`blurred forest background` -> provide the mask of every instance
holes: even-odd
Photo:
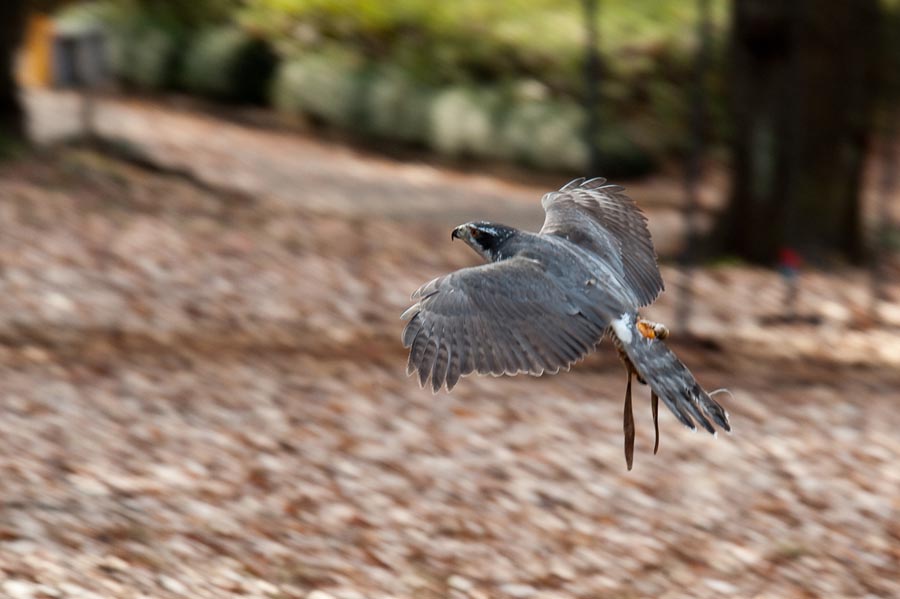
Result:
[[[610,177],[639,176],[674,161],[699,161],[691,152],[732,159],[732,198],[714,237],[714,248],[757,262],[773,262],[783,246],[798,246],[814,255],[822,251],[860,262],[869,249],[860,194],[865,154],[878,131],[895,127],[900,47],[900,7],[892,0],[782,6],[764,2],[697,1],[609,2],[597,15],[596,1],[548,0],[494,3],[469,0],[437,6],[419,1],[222,0],[197,2],[115,0],[72,4],[59,19],[70,30],[99,27],[108,33],[110,67],[117,80],[131,90],[184,92],[221,101],[271,105],[284,114],[361,137],[460,158],[512,162],[544,170],[579,174],[590,170]],[[602,26],[601,50],[585,48],[585,32]],[[23,13],[26,1],[7,3],[6,11]],[[21,29],[24,21],[13,14],[8,26]],[[34,8],[68,4],[36,2]]]
[[[90,0],[4,0],[0,5],[0,399],[0,594],[12,597],[231,597],[371,598],[884,597],[900,595],[900,411],[900,189],[900,3],[896,0],[509,0]],[[540,195],[584,174],[622,182],[648,215],[668,291],[645,313],[673,330],[672,344],[707,388],[729,387],[734,436],[717,440],[688,435],[663,413],[661,453],[652,457],[650,411],[639,421],[636,469],[626,474],[621,454],[623,373],[608,347],[560,377],[466,378],[451,396],[426,394],[407,378],[398,317],[421,282],[477,261],[448,237],[458,223],[486,218],[536,230],[542,219]]]

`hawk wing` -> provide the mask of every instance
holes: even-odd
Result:
[[[501,375],[525,372],[536,375],[567,368],[590,352],[601,339],[610,317],[603,312],[604,297],[587,298],[589,294],[606,293],[595,286],[588,291],[570,288],[547,272],[539,261],[523,257],[514,257],[503,261],[463,269],[435,279],[421,287],[411,296],[417,302],[404,313],[403,318],[409,318],[402,335],[403,346],[410,348],[408,373],[418,372],[419,383],[424,386],[429,379],[435,393],[445,384],[449,392],[462,375],[473,373]]]
[[[639,306],[649,305],[662,292],[664,288],[646,218],[633,200],[624,194],[624,188],[614,185],[607,185],[604,178],[587,179],[581,178],[572,181],[558,191],[545,194],[541,201],[546,214],[544,223],[540,233],[563,237],[580,246],[591,251],[621,268],[627,288],[631,289]]]

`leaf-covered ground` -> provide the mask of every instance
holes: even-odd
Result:
[[[609,347],[562,376],[464,379],[452,395],[427,393],[405,376],[398,316],[411,290],[431,276],[474,261],[459,244],[451,245],[443,220],[379,212],[312,209],[305,195],[331,186],[337,199],[370,186],[374,198],[411,189],[403,176],[388,190],[354,170],[342,180],[324,164],[292,203],[279,196],[213,190],[86,151],[58,150],[0,165],[0,594],[10,597],[170,597],[377,598],[888,597],[900,595],[900,444],[895,342],[889,332],[851,327],[865,301],[861,273],[810,274],[804,306],[826,317],[824,325],[761,329],[756,315],[778,307],[778,276],[734,267],[699,272],[696,285],[705,291],[696,327],[708,346],[677,346],[707,388],[729,386],[735,398],[725,398],[736,433],[716,438],[688,432],[663,412],[661,454],[652,456],[652,428],[646,392],[639,388],[636,467],[626,473],[622,451],[621,412],[624,377]],[[477,203],[486,183],[463,178],[456,183]],[[665,296],[657,313],[671,322],[673,298]],[[858,345],[832,347],[847,336]]]

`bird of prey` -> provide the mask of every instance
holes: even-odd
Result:
[[[611,339],[625,365],[627,376],[624,423],[626,463],[632,469],[634,430],[631,402],[632,376],[649,386],[658,449],[657,397],[661,399],[681,423],[695,431],[697,425],[714,434],[714,424],[730,432],[727,412],[696,382],[694,376],[663,342],[669,333],[665,326],[642,319],[637,310],[652,303],[664,289],[645,215],[620,186],[608,184],[604,178],[577,179],[541,198],[546,220],[538,234],[484,221],[464,223],[452,231],[451,239],[462,239],[488,263],[459,270],[427,282],[411,295],[414,303],[402,316],[408,320],[402,334],[403,346],[409,348],[408,374],[417,373],[420,385],[451,390],[461,377],[472,373],[502,375],[555,373],[566,369],[592,351],[605,336]]]

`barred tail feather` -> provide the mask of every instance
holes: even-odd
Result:
[[[613,323],[613,329],[638,373],[647,383],[651,389],[667,406],[683,425],[693,430],[699,425],[709,432],[715,434],[713,423],[727,431],[731,430],[727,413],[699,384],[689,370],[660,339],[644,336],[636,324],[636,314],[626,314]]]

